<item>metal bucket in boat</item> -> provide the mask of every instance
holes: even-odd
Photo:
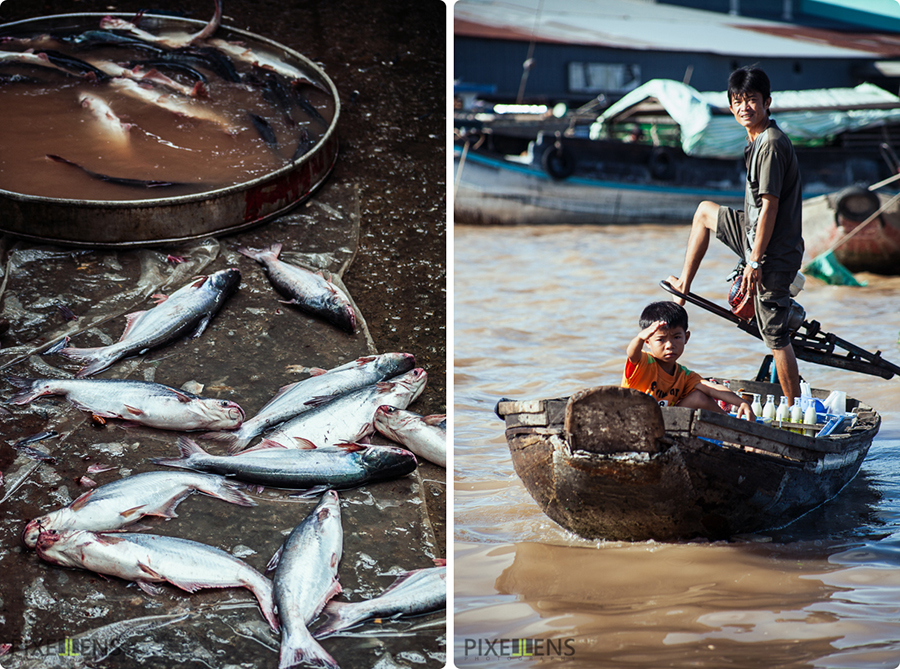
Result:
[[[69,199],[27,195],[0,189],[0,233],[57,244],[94,247],[120,247],[143,246],[227,234],[260,224],[279,216],[308,198],[326,178],[336,162],[338,151],[336,128],[340,110],[339,96],[333,82],[315,63],[284,45],[243,30],[220,26],[215,36],[231,41],[242,41],[252,48],[267,52],[303,70],[331,96],[334,106],[334,116],[326,132],[305,155],[261,177],[223,188],[182,196],[122,201]],[[80,31],[95,28],[105,13],[82,13],[33,18],[0,26],[0,35],[16,32]],[[203,21],[162,16],[143,15],[141,26],[153,32],[176,30],[197,31],[205,25]],[[117,15],[127,19],[131,15]]]

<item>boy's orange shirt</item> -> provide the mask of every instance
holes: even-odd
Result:
[[[702,380],[702,376],[677,363],[674,375],[669,375],[661,368],[656,359],[649,355],[646,351],[641,351],[641,361],[637,364],[632,363],[630,359],[626,359],[622,382],[622,387],[635,389],[650,395],[662,406],[674,406],[697,386]]]

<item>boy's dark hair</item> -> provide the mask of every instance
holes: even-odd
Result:
[[[649,304],[641,314],[639,323],[642,330],[657,321],[662,321],[665,325],[667,329],[682,327],[686,332],[688,329],[688,315],[684,307],[672,301],[660,301]]]
[[[763,70],[754,66],[746,66],[736,70],[729,76],[727,93],[730,105],[736,95],[744,96],[757,92],[761,94],[764,101],[771,97],[771,88],[769,78]]]

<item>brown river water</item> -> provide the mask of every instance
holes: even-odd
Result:
[[[723,542],[698,541],[681,543],[587,541],[570,534],[543,515],[514,472],[495,404],[502,397],[525,400],[566,396],[584,387],[620,383],[626,343],[636,334],[639,313],[648,302],[669,298],[657,283],[680,270],[688,228],[649,225],[625,227],[454,228],[455,400],[455,633],[454,656],[457,666],[506,667],[561,662],[574,667],[890,667],[900,662],[900,382],[800,362],[801,375],[815,387],[841,389],[875,407],[883,415],[882,427],[857,477],[835,499],[786,528]],[[864,288],[835,287],[810,279],[798,300],[823,329],[900,363],[900,278],[858,274],[869,282]],[[767,349],[717,316],[689,305],[691,338],[681,362],[707,376],[753,378]],[[693,287],[694,292],[724,305],[733,257],[723,245],[713,242]],[[529,640],[531,656],[517,655],[519,639]]]

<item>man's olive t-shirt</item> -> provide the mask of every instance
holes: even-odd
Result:
[[[762,205],[762,195],[769,194],[778,197],[778,209],[774,228],[762,262],[764,271],[799,271],[802,262],[804,247],[802,235],[802,196],[798,162],[790,139],[779,129],[774,120],[744,151],[747,168],[747,182],[745,194],[745,221],[749,243],[752,249],[759,215]]]

